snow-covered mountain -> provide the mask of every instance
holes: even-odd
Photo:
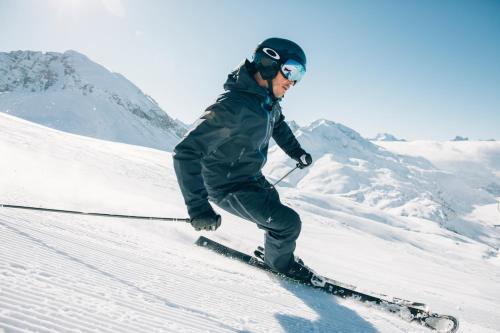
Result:
[[[168,116],[151,97],[146,95],[136,86],[120,74],[111,72],[76,51],[67,51],[63,53],[50,52],[17,51],[8,53],[0,53],[0,112],[11,114],[49,127],[77,134],[113,141],[145,146],[169,151],[186,131],[184,125]]]
[[[0,208],[0,332],[154,332],[255,332],[430,333],[427,329],[406,322],[390,313],[349,300],[339,299],[284,280],[192,245],[199,234],[183,223],[118,219]],[[485,244],[449,231],[430,220],[394,215],[342,197],[289,187],[278,187],[282,200],[299,212],[303,223],[296,253],[320,273],[367,290],[427,303],[433,311],[454,315],[460,319],[460,333],[492,333],[500,331],[500,318],[495,314],[500,306],[500,262],[497,250]],[[0,203],[17,204],[120,214],[185,217],[186,211],[174,174],[171,154],[153,149],[104,141],[53,130],[12,116],[0,114]],[[389,159],[389,155],[341,125],[318,121],[302,131],[301,140],[335,140],[316,149],[336,149],[343,147],[360,158]],[[249,253],[262,242],[262,232],[253,224],[215,208],[223,217],[222,225],[216,232],[203,234]],[[322,126],[333,127],[336,131],[321,132]]]
[[[378,133],[375,137],[370,139],[372,141],[405,141],[407,140],[397,138],[393,135],[388,133]]]
[[[474,213],[477,206],[496,206],[496,199],[492,194],[478,187],[471,186],[454,173],[439,169],[423,157],[397,154],[384,149],[363,138],[355,131],[342,125],[326,120],[318,120],[294,132],[296,136],[306,150],[311,153],[315,161],[311,167],[293,172],[283,183],[303,191],[343,197],[398,215],[419,217],[435,221],[449,229],[496,246],[500,246],[500,233],[492,226],[498,222],[495,215],[489,221],[480,221],[465,218]],[[269,159],[265,169],[274,179],[278,179],[295,165],[275,144],[270,148]],[[496,151],[500,152],[499,144]]]
[[[399,154],[422,157],[428,160],[435,166],[440,169],[457,175],[472,188],[481,189],[496,197],[500,197],[500,142],[496,141],[428,141],[420,140],[409,142],[377,142],[377,144],[394,153]]]
[[[300,128],[300,125],[296,122],[293,120],[289,121],[287,121],[287,123],[292,131],[293,132],[294,132]]]

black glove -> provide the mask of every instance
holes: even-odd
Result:
[[[296,159],[298,163],[297,162],[297,167],[301,169],[303,169],[306,167],[310,166],[312,163],[312,157],[309,153],[305,153],[300,156],[300,157]]]
[[[211,230],[213,231],[217,229],[221,224],[221,216],[217,214],[212,210],[209,211],[201,214],[193,218],[191,218],[190,222],[193,227],[196,231],[205,230],[209,231]]]

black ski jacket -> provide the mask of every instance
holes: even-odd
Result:
[[[215,103],[208,107],[194,126],[175,147],[173,156],[176,175],[191,219],[211,210],[208,198],[218,201],[233,190],[257,181],[263,177],[261,170],[266,162],[269,141],[272,136],[278,145],[291,157],[295,159],[299,158],[304,152],[288,125],[284,120],[279,102],[270,97],[267,89],[259,86],[253,77],[254,70],[252,64],[247,60],[230,74],[224,85],[225,92],[218,97]]]

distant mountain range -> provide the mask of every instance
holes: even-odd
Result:
[[[407,140],[397,138],[393,135],[388,133],[380,133],[375,136],[375,137],[370,139],[370,140],[375,141],[405,141]]]
[[[500,142],[474,142],[483,147],[492,149],[483,151],[486,155],[472,154],[479,149],[471,145],[468,168],[440,169],[428,160],[416,154],[411,154],[413,142],[387,142],[386,144],[398,145],[400,153],[390,151],[364,138],[357,132],[343,125],[322,119],[295,130],[295,135],[306,151],[312,154],[314,162],[311,167],[296,171],[282,181],[282,185],[292,187],[309,192],[342,197],[399,215],[419,217],[439,222],[442,226],[474,238],[480,237],[470,234],[471,229],[477,231],[477,226],[471,227],[472,222],[464,218],[474,212],[476,206],[495,205],[498,186],[500,182]],[[270,148],[268,163],[264,170],[272,179],[277,180],[295,165],[276,144]],[[438,155],[442,157],[451,152],[457,152],[458,148],[450,145],[459,145],[464,143],[449,142],[450,146]],[[433,142],[422,142],[420,149],[425,150],[426,146],[432,147]],[[492,159],[491,168],[483,168],[486,159]],[[489,221],[486,228],[492,227],[493,222]],[[473,181],[481,177],[483,182]]]
[[[86,56],[74,51],[67,51],[63,53],[50,52],[17,51],[8,53],[0,53],[0,111],[53,128],[85,136],[166,150],[170,150],[186,131],[185,125],[173,119],[149,96],[120,74],[111,72],[102,66],[90,60]]]

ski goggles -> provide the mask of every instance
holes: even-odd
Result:
[[[293,59],[290,59],[281,65],[280,71],[287,80],[294,81],[294,84],[300,81],[304,75],[306,71],[305,67],[301,64]]]

